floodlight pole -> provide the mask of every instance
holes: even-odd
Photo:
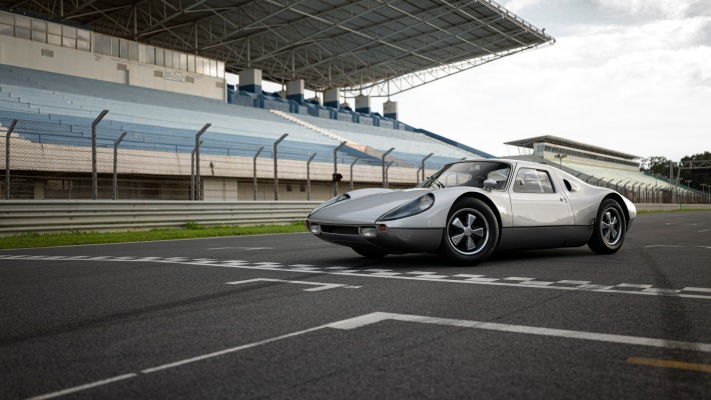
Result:
[[[6,165],[5,174],[5,194],[4,196],[6,200],[10,200],[10,138],[12,133],[15,128],[17,123],[17,119],[13,119],[11,124],[6,133],[6,148],[5,161]]]
[[[430,153],[425,157],[423,158],[421,163],[422,175],[422,181],[426,180],[425,179],[425,164],[426,160],[430,158],[435,153]]]
[[[309,158],[307,162],[307,201],[311,201],[311,189],[310,170],[310,164],[317,154],[318,153],[313,153]]]
[[[334,173],[334,178],[337,173],[337,152],[343,147],[347,144],[347,141],[342,141],[334,150],[334,170],[333,175]],[[337,196],[338,192],[338,182],[334,179],[333,180],[333,197]]]
[[[92,129],[92,197],[95,201],[98,196],[97,167],[97,139],[96,128],[97,126],[109,111],[110,110],[103,110],[92,123],[91,127]]]
[[[273,190],[274,194],[274,201],[278,200],[278,159],[277,146],[289,135],[286,133],[274,142],[273,147],[273,152],[274,174],[274,186]]]
[[[253,157],[253,200],[257,201],[257,159],[261,152],[262,152],[264,148],[265,147],[261,146]]]
[[[211,125],[210,123],[206,123],[200,131],[196,134],[195,139],[196,146],[195,147],[195,196],[197,200],[202,200],[202,195],[200,177],[200,146],[202,142],[198,140],[200,137]]]
[[[123,132],[115,142],[114,144],[113,161],[113,200],[117,200],[117,193],[118,195],[117,186],[117,165],[118,147],[121,142],[124,138],[128,132]]]
[[[358,162],[360,158],[358,157],[356,157],[350,166],[350,190],[353,191],[354,189],[353,169],[354,165]]]
[[[385,160],[386,156],[396,149],[394,148],[395,147],[391,148],[382,155],[381,165],[382,167],[382,184],[383,188],[386,188],[386,169]]]

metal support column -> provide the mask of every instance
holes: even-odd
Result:
[[[353,191],[354,189],[354,188],[353,169],[354,165],[358,162],[360,158],[358,157],[356,157],[350,166],[350,177],[349,175],[350,181],[350,190]]]
[[[386,184],[386,169],[385,160],[386,156],[396,149],[394,148],[395,147],[391,148],[383,154],[381,159],[382,175],[382,187],[387,187]]]
[[[257,201],[257,159],[261,152],[263,151],[264,147],[260,147],[256,153],[253,157],[253,200]]]
[[[92,197],[95,201],[98,196],[98,189],[97,166],[97,139],[96,128],[97,126],[109,111],[110,110],[103,110],[92,123],[91,127],[92,129]]]
[[[121,142],[124,138],[128,132],[123,132],[115,142],[114,144],[113,161],[113,200],[117,200],[117,196],[118,192],[117,187],[117,165],[118,147]]]
[[[390,161],[392,162],[389,162],[385,169],[385,188],[388,188],[389,186],[389,180],[388,173],[389,169],[392,165],[394,162],[395,161]]]
[[[191,155],[191,172],[190,179],[191,177],[190,186],[190,200],[195,200],[196,191],[195,188],[195,155],[197,150],[197,146],[192,150]],[[200,141],[198,145],[202,145],[203,141]]]
[[[10,198],[10,152],[10,138],[12,133],[15,128],[17,123],[17,119],[13,119],[11,124],[6,133],[6,139],[5,170],[5,187],[4,198],[9,201]]]
[[[212,125],[208,123],[203,126],[201,130],[196,133],[195,140],[195,200],[202,200],[202,195],[200,177],[200,146],[202,142],[199,140],[201,135]]]
[[[426,160],[432,156],[433,156],[434,153],[430,153],[425,157],[423,158],[421,163],[422,175],[422,181],[426,180],[425,179],[425,164]]]
[[[337,171],[337,152],[343,147],[347,144],[347,141],[342,141],[334,150],[334,167],[333,178],[334,176],[333,183],[333,197],[337,196],[338,192],[338,183],[335,177],[338,172]]]
[[[289,135],[285,133],[274,143],[273,148],[273,152],[274,174],[274,201],[278,200],[278,158],[277,147],[279,143],[285,139]]]
[[[311,200],[311,191],[310,170],[310,164],[317,154],[318,153],[313,153],[309,158],[307,162],[307,189],[306,187],[307,193],[307,200]]]

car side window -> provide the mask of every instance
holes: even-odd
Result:
[[[521,168],[518,172],[514,184],[513,191],[519,193],[555,193],[549,174],[545,171],[528,168]]]

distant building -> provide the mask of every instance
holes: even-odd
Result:
[[[594,166],[622,169],[634,172],[639,172],[639,156],[578,142],[555,136],[547,135],[518,140],[505,143],[507,145],[515,146],[532,150],[530,154],[514,158],[523,158],[536,161],[544,161],[557,164],[588,164]]]

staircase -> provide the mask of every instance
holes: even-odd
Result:
[[[362,152],[377,158],[382,158],[383,152],[369,146],[354,143],[330,131],[307,122],[289,113],[283,112],[279,110],[269,109],[270,112],[289,121],[314,131],[332,139],[338,140],[340,142],[347,142],[346,146]],[[395,162],[395,165],[404,166],[409,166],[412,164],[388,155],[386,157],[386,161]]]

